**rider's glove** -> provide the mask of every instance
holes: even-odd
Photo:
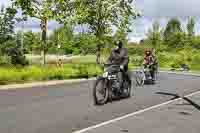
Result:
[[[124,70],[124,66],[122,65],[120,65],[120,69],[123,70]]]

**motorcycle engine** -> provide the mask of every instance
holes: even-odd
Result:
[[[117,91],[120,87],[120,84],[118,80],[114,80],[112,86],[113,89],[117,89]]]

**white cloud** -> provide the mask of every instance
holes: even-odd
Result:
[[[195,16],[199,16],[200,14],[200,7],[199,9],[200,1],[198,0],[147,0],[140,2],[138,0],[138,2],[140,6],[139,8],[142,10],[145,16],[154,17],[173,17],[177,16],[180,17]]]
[[[0,7],[3,6],[7,7],[7,6],[11,5],[11,1],[9,0],[0,0]]]

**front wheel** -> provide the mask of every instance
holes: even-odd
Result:
[[[106,79],[102,78],[99,77],[95,82],[94,84],[93,91],[93,96],[95,105],[101,105],[105,104],[108,100],[109,96],[109,89],[107,87],[106,83]]]
[[[143,86],[146,78],[145,77],[145,73],[142,71],[138,71],[137,70],[135,79],[138,86]]]

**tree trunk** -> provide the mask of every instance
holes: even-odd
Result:
[[[101,53],[101,49],[100,44],[97,45],[96,58],[96,62],[99,66],[100,62],[100,59],[101,55],[100,51]]]
[[[97,20],[96,35],[96,36],[98,40],[96,55],[96,62],[99,66],[101,62],[100,63],[101,51],[101,47],[102,43],[101,43],[104,31],[103,32],[102,20],[103,22],[102,17],[102,2],[103,1],[99,0],[97,2],[98,7],[97,5],[97,18],[98,16]]]
[[[46,63],[46,45],[47,31],[47,19],[45,18],[43,18],[41,23],[42,37],[42,50],[43,64],[44,66]]]

